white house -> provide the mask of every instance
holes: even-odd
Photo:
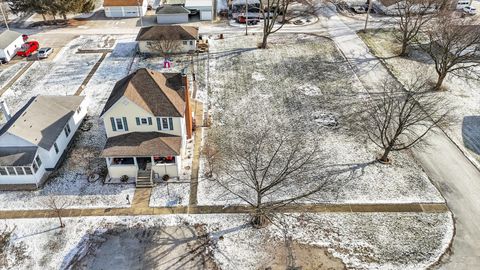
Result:
[[[191,113],[187,78],[179,73],[161,73],[142,68],[129,75],[117,82],[101,114],[105,127],[107,139],[102,155],[106,160],[109,177],[114,180],[129,179],[135,179],[137,187],[152,186],[154,181],[178,177],[180,173],[182,157],[185,153],[186,141],[192,134],[192,113]]]
[[[135,17],[144,16],[146,13],[148,4],[147,0],[104,0],[103,4],[106,17],[118,18],[127,17]]]
[[[189,9],[190,10],[195,10],[199,12],[200,14],[200,20],[212,20],[213,16],[213,1],[211,0],[185,0],[185,8]]]
[[[197,50],[198,28],[196,27],[176,25],[158,25],[156,26],[152,26],[141,28],[137,36],[136,41],[138,41],[140,53],[158,54],[163,52],[160,50],[166,50],[170,53],[184,53]]]
[[[6,30],[0,34],[0,60],[4,60],[5,62],[9,62],[15,55],[17,50],[21,47],[24,42],[21,34],[17,32],[9,30]]]
[[[0,188],[8,190],[23,189],[35,189],[41,186],[51,171],[55,169],[64,154],[82,121],[86,114],[86,107],[83,103],[85,97],[75,96],[38,96],[30,99],[28,103],[13,116],[0,130]],[[6,113],[7,118],[11,117]]]
[[[183,7],[184,6],[174,5],[165,5],[158,7],[156,11],[157,23],[160,24],[175,24],[186,23],[189,21],[189,17],[190,11]]]

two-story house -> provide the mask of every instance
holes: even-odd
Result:
[[[84,103],[84,97],[78,96],[38,96],[30,99],[25,106],[11,118],[3,102],[1,107],[4,115],[8,121],[0,130],[0,188],[5,190],[28,189],[35,189],[41,186],[48,177],[49,173],[55,169],[60,162],[77,130],[85,116],[88,108]]]
[[[153,182],[179,176],[183,154],[185,153],[186,141],[192,134],[192,116],[190,105],[187,77],[179,73],[161,73],[142,68],[129,75],[117,82],[101,114],[105,127],[107,139],[102,155],[106,160],[110,179],[134,178],[138,186],[151,186]]]

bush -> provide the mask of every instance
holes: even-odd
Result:
[[[120,177],[120,181],[123,182],[127,182],[129,180],[129,176],[125,175],[123,175]]]

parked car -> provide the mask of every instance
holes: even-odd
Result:
[[[20,56],[26,57],[30,56],[33,52],[37,51],[39,47],[39,43],[36,41],[31,41],[23,44],[21,48],[17,51],[17,55]]]
[[[42,59],[44,58],[48,58],[49,55],[53,53],[53,49],[49,47],[47,47],[39,49],[38,53],[38,57]]]
[[[251,25],[255,25],[259,23],[260,21],[261,20],[257,17],[250,17],[249,15],[248,20],[248,24]],[[244,15],[239,15],[236,20],[238,23],[242,23],[242,24],[247,22],[247,17]]]
[[[0,58],[0,64],[7,64],[8,63],[6,59],[4,58]]]
[[[463,8],[463,12],[470,15],[475,15],[476,13],[476,8],[472,6],[468,6]]]

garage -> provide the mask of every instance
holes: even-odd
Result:
[[[213,1],[211,0],[186,0],[185,3],[185,8],[192,11],[192,10],[196,11],[200,13],[200,20],[207,21],[212,20],[214,12],[213,11]]]
[[[116,18],[129,17],[135,17],[144,16],[147,10],[147,0],[105,0],[103,5],[106,17]]]
[[[190,13],[187,9],[181,6],[164,5],[156,9],[157,23],[160,24],[174,24],[187,23],[189,19],[188,17]]]

